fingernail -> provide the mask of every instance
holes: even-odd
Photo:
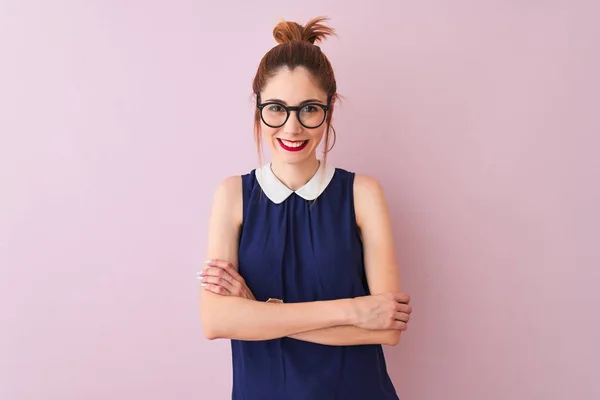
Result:
[[[213,260],[205,260],[204,262],[207,264],[211,262]]]
[[[202,288],[203,287],[207,286],[207,284],[203,283],[201,283]]]

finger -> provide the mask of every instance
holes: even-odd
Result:
[[[228,264],[230,264],[228,261],[220,259],[213,259],[209,260],[205,260],[205,264],[223,268]]]
[[[232,283],[236,282],[235,281],[227,271],[221,268],[215,267],[205,267],[200,276],[204,277],[209,276],[218,277],[228,281]]]
[[[410,314],[402,312],[397,312],[395,318],[396,321],[399,321],[407,323],[410,319]]]
[[[231,275],[232,278],[240,282],[244,281],[242,277],[234,266],[229,262],[222,260],[217,259],[215,260],[207,260],[205,263],[210,266],[222,269]]]
[[[392,324],[391,328],[396,330],[403,331],[407,330],[407,324],[404,322],[400,321],[396,321]]]
[[[236,291],[232,284],[226,280],[220,277],[208,276],[206,276],[201,279],[202,284],[209,284],[218,286],[222,286],[224,288],[231,294],[236,292]]]
[[[403,312],[408,314],[412,313],[412,306],[408,304],[402,303],[396,303],[396,311],[398,311]]]
[[[207,284],[201,284],[204,289],[217,294],[221,295],[225,295],[227,296],[231,295],[226,289],[221,286],[217,285]]]
[[[395,296],[395,300],[400,303],[409,304],[410,302],[410,297],[408,294],[404,293],[396,293]]]

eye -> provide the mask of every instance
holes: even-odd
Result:
[[[305,113],[313,113],[320,112],[320,107],[313,105],[307,105],[303,107],[301,111]]]
[[[267,109],[270,112],[283,112],[285,111],[283,107],[284,106],[282,106],[278,104],[270,104]]]

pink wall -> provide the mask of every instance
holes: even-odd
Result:
[[[204,340],[199,323],[195,274],[204,256],[209,205],[215,184],[226,175],[244,173],[257,164],[251,136],[250,82],[260,57],[274,44],[269,34],[280,16],[303,21],[320,14],[329,15],[340,36],[322,45],[337,69],[339,88],[346,99],[335,117],[339,140],[331,158],[336,165],[377,176],[385,186],[392,210],[405,289],[413,295],[414,317],[398,348],[386,348],[390,371],[402,399],[435,400],[552,400],[600,398],[598,304],[600,211],[598,109],[600,88],[597,16],[600,8],[583,2],[509,2],[505,1],[391,2],[378,7],[342,1],[244,2],[152,1],[1,1],[0,6],[0,396],[1,400],[227,399],[231,378],[229,342]]]

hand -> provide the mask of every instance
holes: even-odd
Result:
[[[244,279],[236,270],[231,263],[221,260],[208,260],[202,272],[197,273],[197,277],[202,283],[203,288],[217,294],[245,298],[251,300],[255,300],[254,296],[246,284]]]
[[[410,318],[412,312],[412,308],[409,304],[410,298],[407,294],[401,293],[383,293],[383,294],[358,297],[353,299],[357,310],[357,322],[355,325],[362,328],[379,330],[386,329],[391,329],[403,331],[407,329],[407,324]]]

